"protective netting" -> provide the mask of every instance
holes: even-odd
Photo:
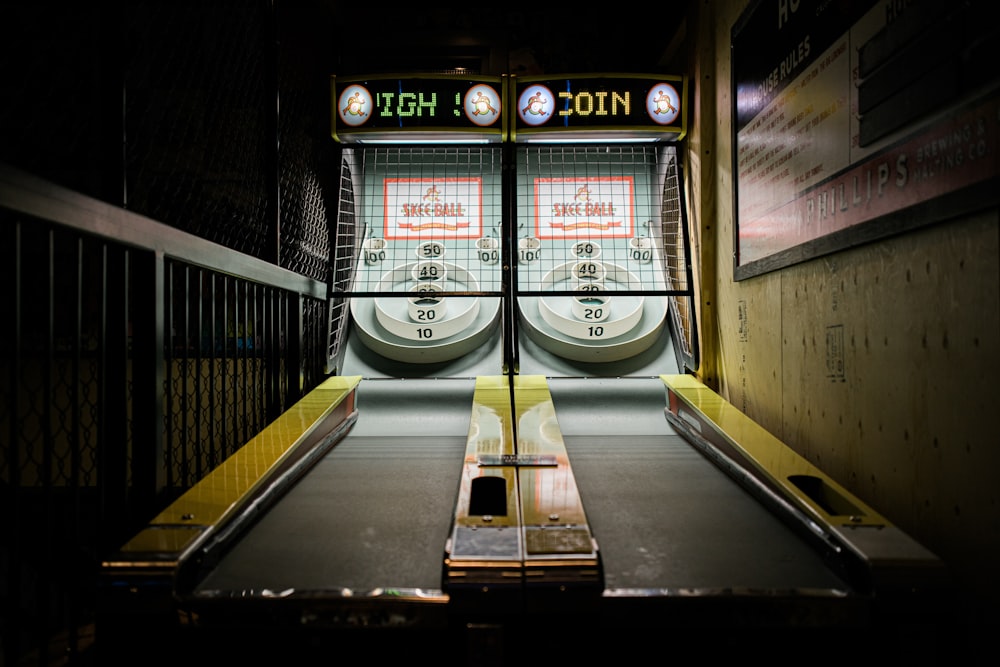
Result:
[[[655,148],[646,145],[627,144],[595,147],[529,147],[519,153],[517,166],[516,257],[517,284],[521,292],[587,290],[591,291],[636,292],[666,290],[661,214]]]
[[[275,130],[268,131],[269,111],[274,108],[275,91],[268,86],[271,48],[266,46],[265,15],[256,2],[212,2],[198,7],[149,2],[123,5],[124,109],[125,206],[131,210],[228,247],[262,258],[269,250],[268,226],[269,194],[268,152]]]
[[[330,74],[303,45],[302,31],[317,29],[316,22],[304,8],[279,8],[251,0],[210,0],[195,3],[154,1],[119,3],[114,12],[69,5],[53,12],[51,7],[21,3],[4,9],[5,38],[0,41],[0,67],[7,99],[18,102],[0,106],[0,160],[49,180],[209,240],[319,280],[327,280],[329,236],[323,157],[330,147],[326,131],[328,107],[322,84]]]
[[[517,146],[512,170],[502,169],[500,147],[459,145],[344,147],[335,258],[334,303],[341,309],[331,315],[331,357],[336,357],[346,329],[346,308],[350,298],[366,300],[352,311],[369,338],[415,348],[457,335],[474,322],[472,296],[536,297],[543,324],[573,337],[604,340],[628,335],[651,307],[663,303],[677,332],[678,356],[694,368],[695,342],[691,279],[677,146],[669,145],[611,144],[596,146]],[[504,192],[512,189],[511,205],[505,205]]]
[[[357,220],[362,238],[353,292],[390,292],[404,290],[409,279],[437,283],[446,292],[499,292],[501,288],[499,254],[502,219],[501,154],[498,149],[477,147],[399,148],[378,147],[361,151],[357,174],[358,192]],[[496,243],[486,249],[484,239],[493,239]]]

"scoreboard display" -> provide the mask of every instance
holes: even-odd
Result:
[[[405,141],[420,137],[443,137],[454,134],[472,134],[481,141],[502,142],[505,133],[503,91],[503,79],[499,77],[464,77],[437,75],[433,76],[377,76],[362,78],[332,79],[333,114],[333,137],[339,141],[350,141],[379,139]]]
[[[382,75],[363,77],[331,78],[332,114],[332,137],[343,143],[361,142],[462,141],[494,143],[507,141],[532,142],[587,140],[611,141],[623,140],[678,141],[686,135],[687,78],[683,76],[631,74],[604,74],[537,77],[466,77],[458,75]]]
[[[660,140],[680,140],[686,132],[684,108],[686,100],[686,78],[677,76],[617,74],[613,75],[569,75],[557,77],[526,77],[513,80],[511,138],[515,141],[585,138],[609,139],[624,138]]]

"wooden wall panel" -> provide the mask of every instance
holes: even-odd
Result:
[[[783,379],[781,363],[782,343],[781,275],[773,274],[720,288],[718,309],[720,348],[723,354],[723,370],[728,400],[743,412],[775,434],[781,426],[781,411],[773,409],[781,404],[783,389]]]
[[[1000,409],[1000,215],[993,209],[847,250],[740,282],[733,281],[733,232],[730,52],[731,29],[748,4],[745,0],[699,4],[700,18],[713,24],[698,37],[714,39],[712,56],[699,44],[700,95],[714,98],[699,102],[701,109],[715,109],[716,117],[696,120],[698,153],[690,177],[705,195],[715,195],[709,206],[695,198],[692,219],[699,225],[700,255],[694,259],[701,274],[703,350],[712,355],[701,364],[710,375],[717,372],[719,393],[945,560],[965,593],[987,610],[1000,589],[1000,459],[1000,437],[995,421]]]
[[[995,479],[1000,467],[1000,439],[986,416],[997,409],[996,373],[1000,370],[1000,319],[997,296],[1000,271],[997,212],[991,211],[837,254],[783,271],[782,318],[784,394],[782,438],[867,502],[965,572],[975,572],[976,586],[989,581],[1000,590],[1000,575],[991,564],[1000,543],[1000,488]]]

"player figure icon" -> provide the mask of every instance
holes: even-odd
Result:
[[[653,100],[655,102],[656,106],[654,113],[658,114],[676,113],[677,109],[673,105],[670,96],[661,89]]]
[[[346,105],[343,110],[344,115],[345,114],[356,116],[363,116],[367,114],[362,108],[365,100],[362,100],[359,92],[355,92],[347,101]]]
[[[536,93],[527,100],[526,106],[522,109],[522,113],[530,114],[535,116],[546,115],[546,113],[543,107],[549,101],[541,96],[541,93]]]
[[[473,115],[484,115],[490,112],[495,115],[499,112],[491,105],[491,99],[481,91],[477,91],[477,97],[472,101],[473,107],[474,105]]]

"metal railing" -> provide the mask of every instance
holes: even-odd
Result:
[[[5,664],[13,664],[31,652],[44,665],[58,652],[78,653],[92,638],[88,634],[97,602],[97,570],[102,554],[121,546],[136,530],[327,376],[327,284],[0,165],[0,248],[3,276],[0,285],[5,324],[0,329],[0,493],[9,525],[0,548],[3,566],[2,648]]]

